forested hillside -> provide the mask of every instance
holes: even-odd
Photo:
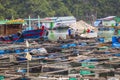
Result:
[[[92,19],[113,15],[120,16],[120,12],[119,14],[120,9],[119,4],[120,6],[120,0],[0,0],[0,19],[4,19],[19,18],[27,18],[29,14],[32,17],[37,17],[38,15],[43,18],[44,17],[61,16],[68,16],[72,15],[76,17],[78,19],[85,19],[83,20]]]

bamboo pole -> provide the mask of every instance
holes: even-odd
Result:
[[[29,60],[27,60],[27,76],[29,76]]]

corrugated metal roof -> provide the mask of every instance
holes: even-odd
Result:
[[[0,25],[7,24],[23,24],[25,21],[21,19],[16,19],[18,20],[2,20],[0,21]]]
[[[71,19],[77,19],[73,16],[65,16],[61,17],[47,17],[43,19],[55,19],[53,20],[57,19],[58,21],[58,19],[62,20]]]
[[[0,21],[0,24],[6,24],[7,20],[2,20],[4,21]]]
[[[63,17],[50,17],[42,18],[41,17],[40,22],[57,22],[64,21],[75,20],[77,19],[73,16],[67,16]],[[37,21],[39,19],[29,19],[32,20],[36,20]],[[23,19],[26,20],[30,20],[28,19]]]
[[[100,20],[112,20],[117,16],[108,16],[108,17],[97,19]]]

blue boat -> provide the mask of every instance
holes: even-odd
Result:
[[[1,36],[0,37],[0,41],[9,42],[24,42],[24,39],[31,39],[40,38],[46,36],[47,30],[46,28],[39,28],[39,27],[36,29],[31,29],[27,30],[23,28],[23,24],[26,22],[23,20],[19,19],[17,20],[8,20],[0,21],[0,35],[3,35]]]

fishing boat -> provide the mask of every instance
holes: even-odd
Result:
[[[14,20],[8,20],[0,21],[0,41],[9,42],[22,42],[26,39],[31,39],[40,38],[46,36],[47,29],[43,28],[32,29],[30,30],[25,30],[23,24],[26,22],[22,19],[18,19]]]

